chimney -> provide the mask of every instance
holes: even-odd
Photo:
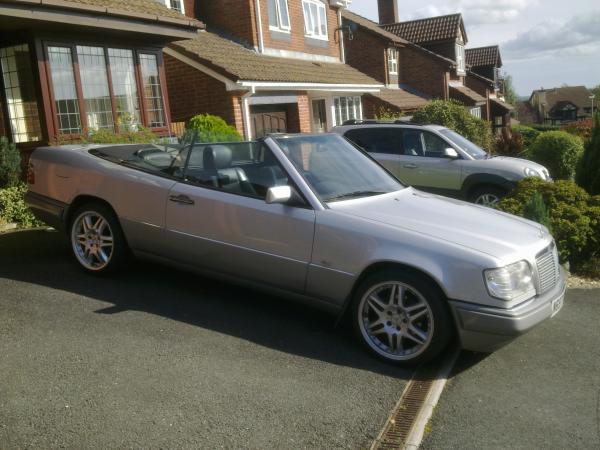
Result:
[[[384,24],[395,23],[399,22],[398,9],[397,0],[378,0],[379,24],[383,25]]]

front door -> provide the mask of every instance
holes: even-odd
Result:
[[[313,131],[318,133],[322,133],[327,131],[327,122],[326,107],[326,103],[324,99],[318,99],[312,101],[312,127]]]
[[[269,187],[288,184],[288,177],[266,145],[262,145],[258,153],[252,152],[250,161],[247,152],[240,152],[235,148],[236,144],[196,146],[190,159],[195,165],[187,168],[187,181],[178,183],[171,189],[166,214],[166,234],[172,258],[197,267],[300,292],[304,291],[307,271],[311,255],[314,231],[315,213],[310,208],[265,203],[266,192]]]

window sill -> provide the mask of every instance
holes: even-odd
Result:
[[[271,31],[288,34],[291,34],[291,29],[288,29],[276,27],[269,25],[269,30]]]
[[[323,41],[329,41],[329,37],[327,36],[318,36],[305,34],[305,38],[310,39],[318,40]]]

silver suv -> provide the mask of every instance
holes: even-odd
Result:
[[[539,177],[545,180],[550,180],[549,172],[545,167],[527,160],[509,157],[492,157],[484,150],[454,131],[438,125],[421,125],[400,121],[395,122],[351,121],[334,128],[333,132],[340,134],[368,152],[379,162],[407,184],[426,191],[463,199],[486,206],[493,206],[505,195],[514,188],[517,182],[526,177]]]

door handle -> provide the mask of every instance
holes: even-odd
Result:
[[[404,164],[403,166],[404,168],[413,169],[418,168],[418,165],[416,164],[412,164],[412,163],[410,164]]]
[[[192,199],[185,195],[171,195],[169,198],[170,201],[181,204],[193,205],[195,203]]]

